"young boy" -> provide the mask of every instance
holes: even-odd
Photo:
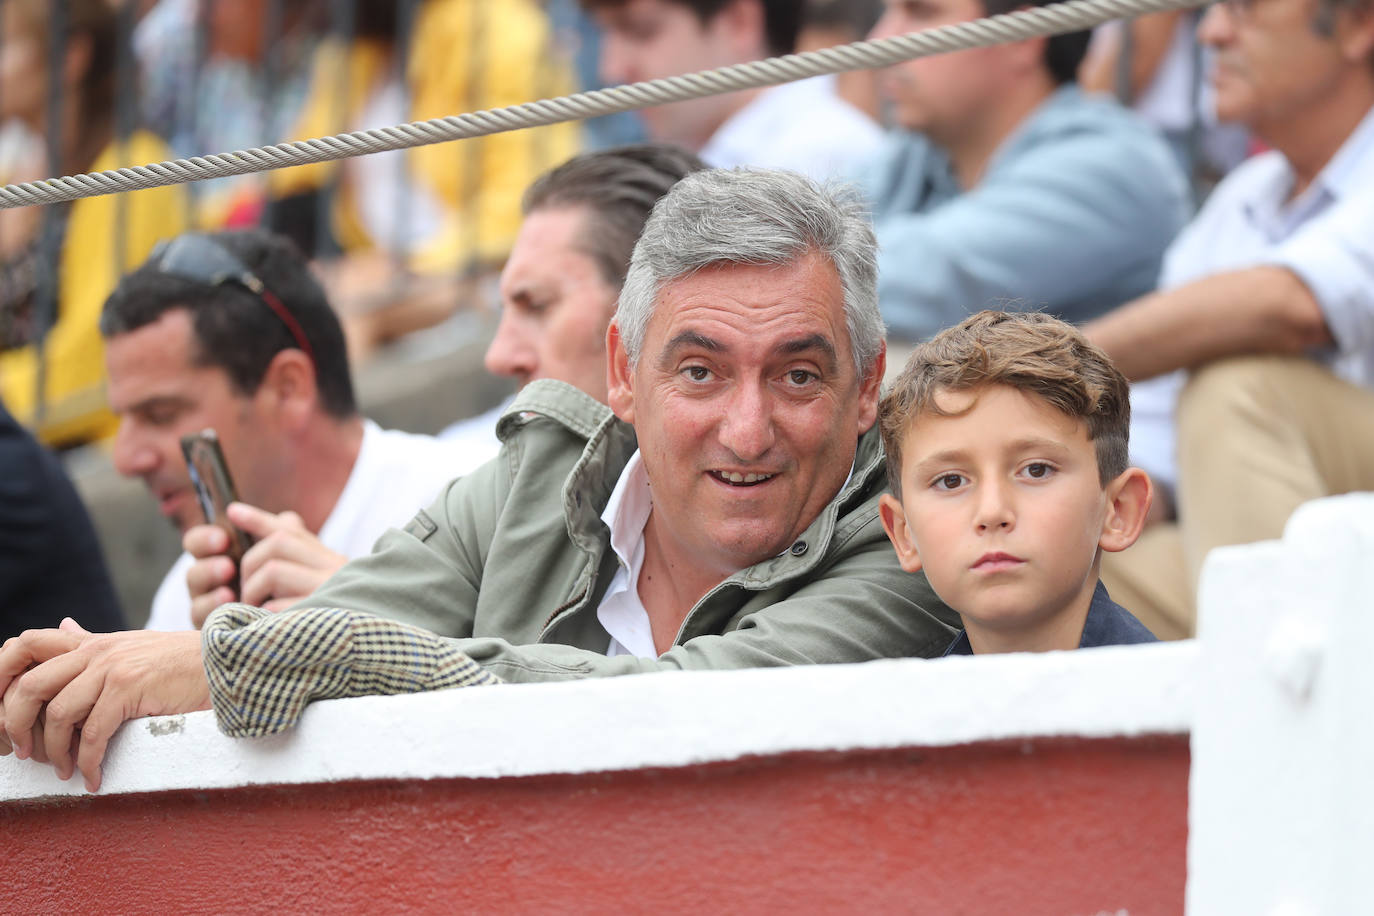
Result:
[[[945,654],[1039,651],[1155,641],[1153,635],[1134,617],[1111,600],[1098,578],[1101,551],[1125,550],[1139,537],[1151,499],[1151,483],[1142,469],[1127,467],[1128,384],[1106,356],[1070,325],[1044,314],[983,311],[920,345],[879,407],[892,494],[881,497],[880,516],[905,571],[924,570],[937,595],[960,614],[965,628]]]

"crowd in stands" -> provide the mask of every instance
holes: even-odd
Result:
[[[1202,563],[1214,547],[1274,538],[1302,501],[1374,487],[1374,0],[1224,0],[1200,12],[1170,12],[1106,26],[657,107],[592,125],[565,124],[200,184],[0,212],[0,477],[0,597],[0,632],[29,631],[0,648],[0,745],[97,785],[105,742],[128,716],[212,708],[226,733],[258,736],[290,727],[314,698],[654,672],[1078,648],[1192,636]],[[348,19],[320,0],[0,0],[0,177],[14,182],[436,117],[962,22],[1019,9],[1004,0],[357,0]],[[484,364],[520,389],[513,399],[429,437],[382,428],[358,412],[351,371],[394,339],[486,309],[500,309]],[[33,437],[54,448],[105,447],[120,474],[141,479],[185,547],[154,598],[146,630],[106,634],[148,609],[117,608],[95,537],[59,464]],[[241,500],[207,521],[178,442],[207,427],[216,429]],[[54,525],[73,531],[63,561],[86,560],[42,597]],[[226,523],[257,542],[231,560]],[[138,73],[118,72],[124,41]]]

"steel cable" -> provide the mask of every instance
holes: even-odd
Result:
[[[219,154],[10,185],[0,188],[0,209],[59,202],[119,192],[233,176],[548,125],[741,90],[771,86],[825,74],[877,68],[932,55],[1082,30],[1115,19],[1202,6],[1210,0],[1074,0],[892,37],[762,60],[708,71],[609,88],[502,108]]]

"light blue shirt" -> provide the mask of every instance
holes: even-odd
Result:
[[[1140,119],[1105,97],[1086,95],[1073,85],[1059,88],[997,149],[977,187],[964,193],[957,184],[947,156],[922,135],[894,132],[885,149],[858,177],[871,202],[880,249],[878,286],[881,310],[894,339],[921,340],[984,308],[1043,310],[1072,322],[1084,322],[1154,289],[1165,248],[1186,221],[1190,207],[1186,181],[1164,141]]]

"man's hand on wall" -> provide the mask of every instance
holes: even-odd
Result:
[[[144,716],[173,714],[210,708],[209,686],[202,665],[199,634],[194,632],[166,633],[139,631],[91,635],[68,618],[58,630],[32,630],[6,641],[0,652],[0,728],[4,741],[0,753],[12,750],[20,759],[48,760],[64,780],[80,769],[88,791],[98,791],[101,779],[100,767],[109,739],[125,720]]]

